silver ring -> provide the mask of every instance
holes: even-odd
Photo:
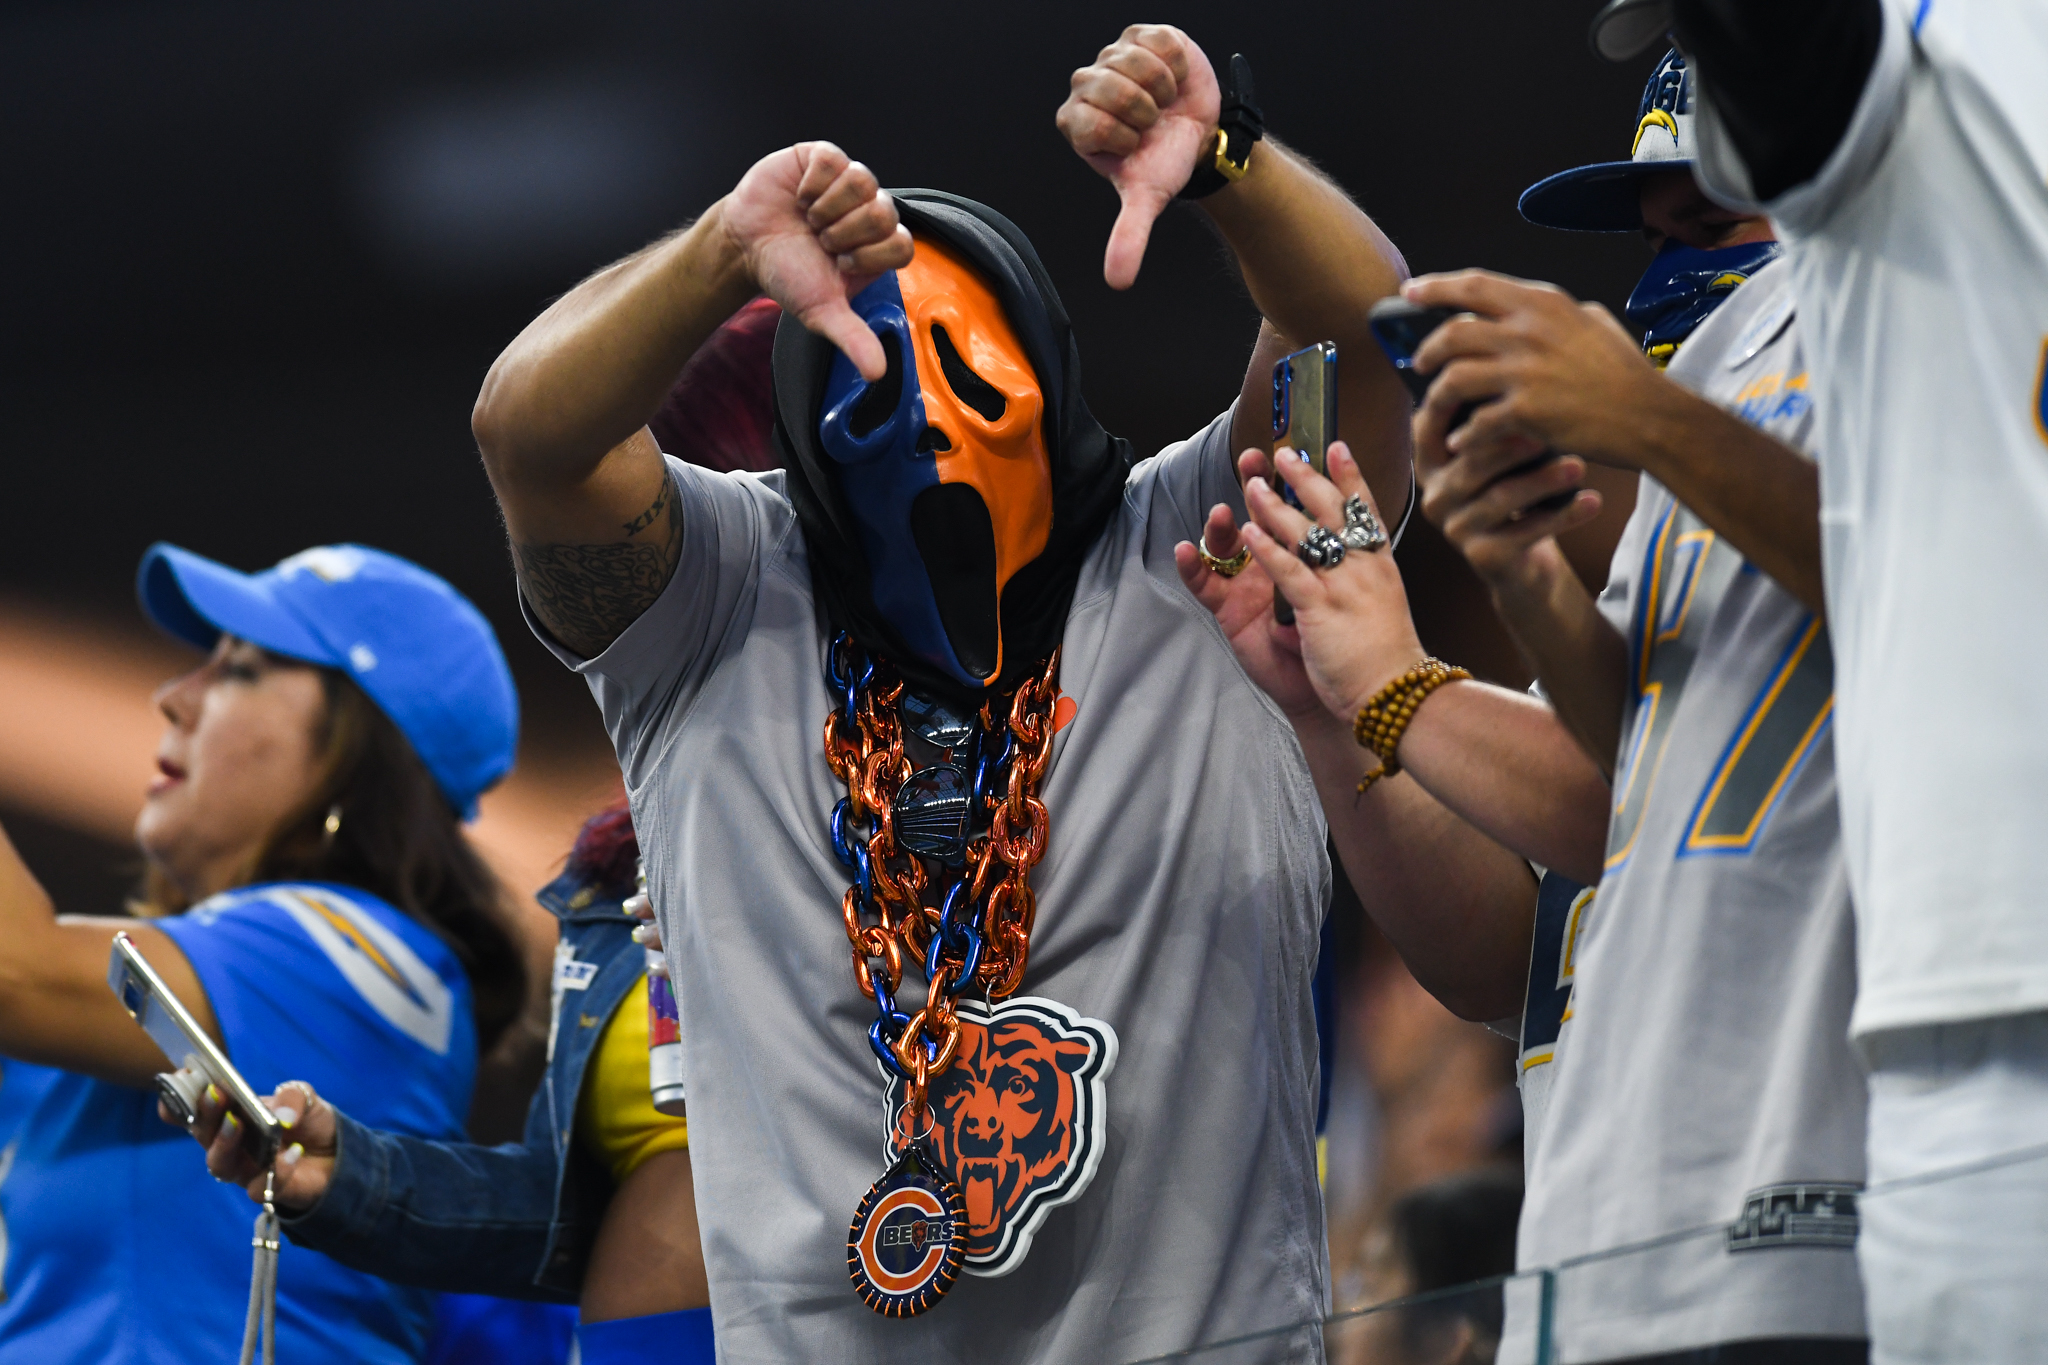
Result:
[[[1374,552],[1389,544],[1389,538],[1381,522],[1358,494],[1348,496],[1343,506],[1345,529],[1341,537],[1342,543],[1349,548],[1365,552]]]
[[[1345,540],[1319,524],[1311,526],[1296,548],[1297,555],[1309,568],[1321,570],[1333,568],[1342,562],[1348,549]]]

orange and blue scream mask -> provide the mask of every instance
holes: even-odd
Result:
[[[783,485],[801,526],[821,635],[845,631],[914,689],[971,706],[1036,674],[1060,642],[1084,563],[1121,506],[1134,452],[1097,422],[1083,397],[1078,345],[1058,292],[1024,232],[996,210],[942,190],[900,189],[891,194],[917,245],[913,263],[865,289],[852,304],[893,355],[888,376],[867,385],[827,340],[785,315],[773,342],[774,436]]]
[[[1011,579],[1045,552],[1054,522],[1054,483],[1043,430],[1044,398],[1033,365],[989,283],[959,254],[931,237],[919,237],[912,264],[878,278],[851,301],[853,310],[878,334],[889,362],[884,378],[869,384],[843,355],[836,355],[826,378],[817,435],[838,470],[839,487],[858,527],[874,607],[918,658],[959,684],[979,690],[1003,672],[1002,594]]]

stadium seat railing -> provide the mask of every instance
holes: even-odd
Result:
[[[1337,1312],[1130,1361],[1122,1365],[1158,1365],[1186,1361],[1202,1365],[1247,1365],[1324,1360],[1330,1365],[1419,1365],[1423,1362],[1488,1365],[1573,1365],[1617,1355],[1601,1337],[1611,1317],[1574,1312],[1582,1304],[1637,1301],[1662,1278],[1654,1258],[1693,1257],[1692,1243],[1718,1238],[1729,1255],[1770,1254],[1766,1247],[1787,1244],[1850,1247],[1865,1210],[1909,1190],[1962,1181],[2027,1163],[2048,1163],[2048,1142],[1850,1191],[1820,1184],[1783,1187],[1782,1198],[1755,1204],[1734,1220],[1703,1223],[1544,1266],[1379,1303],[1341,1307]]]

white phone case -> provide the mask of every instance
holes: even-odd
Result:
[[[285,1132],[281,1124],[141,954],[127,933],[116,933],[110,958],[108,981],[116,996],[177,1070],[196,1071],[220,1090],[248,1128],[250,1145],[260,1164],[268,1166]],[[184,1107],[184,1098],[169,1076],[158,1076],[159,1090],[174,1109]]]

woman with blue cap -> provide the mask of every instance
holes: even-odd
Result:
[[[0,843],[0,1195],[6,1235],[0,1273],[0,1361],[164,1362],[226,1357],[242,1334],[251,1211],[240,1190],[212,1183],[182,1136],[158,1122],[151,1078],[169,1064],[105,985],[112,938],[124,931],[259,1094],[301,1077],[374,1125],[430,1138],[457,1137],[463,1130],[478,1056],[514,1019],[525,995],[520,952],[499,910],[499,887],[461,833],[480,796],[512,766],[517,700],[496,636],[474,607],[442,580],[398,557],[354,544],[311,548],[253,576],[164,544],[144,555],[137,584],[144,611],[165,631],[210,653],[205,663],[157,691],[167,725],[135,834],[147,868],[133,919],[63,917],[2,836]],[[432,1326],[433,1298],[296,1249],[278,1260],[276,1340],[287,1359],[419,1360]]]
[[[531,1102],[522,1142],[488,1146],[378,1131],[296,1080],[268,1100],[298,1112],[302,1158],[275,1173],[219,1131],[219,1109],[204,1102],[191,1134],[209,1147],[208,1168],[260,1198],[269,1192],[290,1241],[398,1282],[445,1292],[433,1362],[490,1361],[496,1365],[534,1358],[536,1317],[573,1302],[575,1358],[585,1365],[663,1360],[669,1365],[711,1365],[715,1355],[685,1116],[650,1064],[658,999],[674,1019],[673,995],[652,989],[649,959],[660,955],[659,936],[635,918],[653,911],[645,896],[634,898],[641,849],[624,797],[583,825],[560,876],[536,894],[541,905],[561,922],[553,967],[546,1069]],[[781,308],[765,297],[748,305],[716,330],[685,366],[651,428],[662,442],[710,468],[772,470],[770,361]]]

